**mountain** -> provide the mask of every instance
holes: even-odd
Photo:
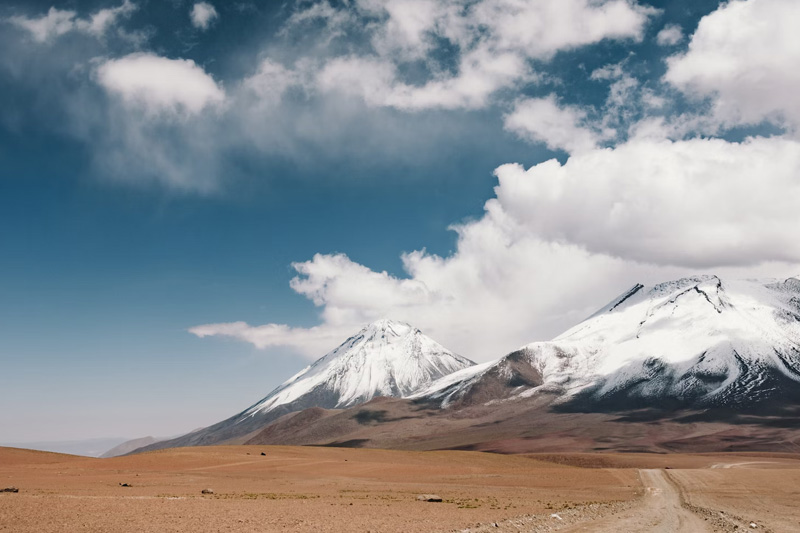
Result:
[[[594,314],[552,341],[531,343],[495,361],[467,367],[447,375],[405,399],[380,399],[346,410],[311,409],[278,419],[247,440],[252,444],[308,444],[408,449],[474,449],[504,452],[601,451],[797,451],[800,440],[800,280],[724,280],[712,275],[677,280],[648,287],[637,284]]]
[[[475,366],[447,376],[416,394],[414,398],[438,401],[443,407],[475,404],[517,396],[524,397],[544,393],[559,395],[560,408],[594,411],[622,410],[642,407],[751,409],[779,404],[800,404],[800,281],[795,279],[760,281],[724,281],[714,275],[681,279],[648,287],[637,284],[586,320],[551,341],[532,343],[492,363]]]
[[[471,361],[451,352],[410,325],[383,319],[370,324],[336,348],[282,384],[254,405],[230,418],[211,426],[171,440],[159,442],[136,450],[137,452],[171,447],[219,444],[225,442],[235,443],[274,420],[286,414],[313,407],[332,409],[346,408],[366,402],[376,397],[406,397],[426,387],[436,380],[455,371],[474,365]]]

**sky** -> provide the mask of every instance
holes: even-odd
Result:
[[[379,0],[258,2],[122,1],[8,1],[0,9],[0,387],[8,403],[0,414],[0,443],[177,434],[226,418],[260,399],[281,382],[375,319],[386,317],[411,323],[445,346],[478,362],[492,360],[526,343],[553,338],[632,286],[703,273],[732,277],[784,277],[800,274],[800,73],[800,37],[795,30],[800,4],[792,0],[674,1],[594,0]]]

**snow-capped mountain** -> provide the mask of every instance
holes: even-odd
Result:
[[[330,352],[282,384],[262,400],[244,412],[242,418],[270,412],[280,407],[300,401],[327,408],[343,408],[366,402],[377,396],[405,397],[428,385],[437,379],[461,369],[474,365],[472,361],[451,352],[410,325],[384,319],[371,324]]]
[[[559,403],[585,410],[628,409],[645,406],[668,407],[742,407],[800,400],[800,281],[795,278],[765,281],[723,281],[713,275],[683,279],[648,287],[638,284],[583,322],[551,341],[532,343],[496,361],[468,368],[443,378],[414,396],[435,400],[445,405],[482,403],[502,398],[531,396],[543,391],[560,394]]]
[[[473,362],[450,351],[408,324],[384,319],[368,325],[338,347],[292,377],[251,407],[232,417],[214,425],[169,441],[160,442],[137,451],[170,447],[215,444],[245,436],[285,414],[312,407],[343,408],[366,402],[377,396],[406,397],[426,387],[443,376],[473,365]]]

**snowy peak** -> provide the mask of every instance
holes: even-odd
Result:
[[[597,385],[596,394],[603,397],[633,390],[639,395],[650,397],[666,396],[702,401],[731,400],[734,404],[745,400],[748,393],[761,394],[766,386],[778,390],[775,379],[798,380],[800,368],[800,285],[794,277],[784,280],[723,280],[714,275],[682,279],[629,291],[599,313],[548,343],[535,343],[525,348],[540,355],[535,358],[547,381],[568,383],[577,388],[587,385]],[[552,357],[552,346],[557,346],[569,355],[565,357]]]
[[[663,283],[648,287],[636,284],[586,320],[551,341],[531,343],[491,364],[471,368],[438,381],[420,395],[449,404],[465,400],[489,383],[503,397],[534,395],[538,392],[558,392],[564,402],[580,400],[585,408],[629,408],[646,405],[735,406],[749,405],[793,397],[800,403],[800,281],[795,278],[780,280],[723,280],[716,276],[697,276]]]
[[[406,397],[446,375],[474,365],[471,361],[451,352],[409,324],[383,319],[369,324],[336,348],[285,382],[260,401],[244,411],[213,425],[177,438],[147,446],[139,451],[184,446],[211,445],[226,443],[238,443],[243,438],[285,415],[314,407],[327,409],[351,407],[368,401],[377,396]]]
[[[798,312],[799,282],[793,278],[780,281],[734,280],[724,282],[716,276],[702,276],[677,280],[648,287],[637,285],[587,320],[556,338],[553,342],[572,342],[581,340],[599,343],[617,343],[630,341],[631,333],[636,339],[653,335],[674,334],[671,343],[680,346],[685,342],[687,333],[698,332],[704,336],[734,338],[745,336],[770,339],[787,335],[794,337],[796,330],[792,323],[784,323],[779,317]],[[669,342],[663,348],[671,347]]]
[[[268,413],[278,408],[293,405],[298,408],[315,406],[329,408],[342,408],[365,402],[377,396],[406,397],[444,376],[475,364],[469,360],[451,352],[410,325],[405,323],[382,319],[368,325],[327,354],[277,388],[265,398],[244,412],[241,419]]]
[[[386,319],[380,319],[364,327],[359,333],[366,338],[375,340],[390,337],[388,338],[402,337],[414,331],[418,331],[407,323],[399,322]]]

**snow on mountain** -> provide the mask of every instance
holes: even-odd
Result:
[[[285,382],[256,404],[226,420],[177,438],[156,443],[136,451],[143,451],[182,446],[211,445],[226,442],[235,442],[286,414],[314,407],[331,409],[348,407],[366,402],[377,396],[406,397],[448,374],[473,365],[472,361],[451,352],[410,325],[383,319],[370,324],[342,344]]]
[[[546,391],[562,394],[561,402],[579,402],[586,408],[629,408],[645,405],[676,406],[742,406],[783,398],[800,399],[800,281],[795,278],[765,281],[723,281],[713,275],[683,279],[648,287],[638,284],[584,321],[551,341],[532,343],[492,363],[472,367],[442,379],[414,396],[440,400],[444,406],[459,402],[473,402],[500,397],[527,396]]]
[[[262,400],[244,412],[242,418],[269,412],[280,406],[292,403],[310,394],[325,395],[326,399],[317,406],[329,408],[343,408],[366,402],[377,396],[405,397],[428,385],[437,379],[456,371],[475,364],[471,361],[453,353],[408,324],[383,319],[370,324],[336,348],[282,384]]]

